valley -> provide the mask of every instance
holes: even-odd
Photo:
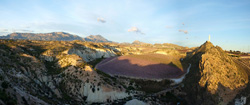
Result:
[[[162,44],[155,44],[141,43],[137,41],[133,44],[128,44],[108,42],[83,41],[79,40],[67,41],[26,40],[0,39],[0,75],[1,83],[0,90],[1,94],[0,101],[1,104],[90,104],[122,104],[138,102],[142,104],[147,104],[151,105],[160,104],[201,104],[205,105],[218,104],[232,104],[236,98],[246,97],[247,102],[249,102],[248,90],[249,72],[249,58],[232,57],[229,53],[225,52],[219,47],[214,45],[210,42],[206,42],[199,47],[193,48],[184,47],[168,43]]]

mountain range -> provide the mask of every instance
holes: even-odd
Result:
[[[73,35],[65,32],[52,32],[50,33],[12,33],[5,36],[0,36],[0,39],[21,39],[38,40],[45,40],[49,41],[51,40],[64,41],[68,41],[79,40],[83,41],[98,42],[113,42],[106,39],[100,35],[91,35],[84,38],[81,37],[77,35]]]

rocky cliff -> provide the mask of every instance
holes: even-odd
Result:
[[[93,49],[86,47],[82,47],[82,49],[72,48],[67,51],[68,54],[75,54],[83,58],[84,61],[89,62],[99,58],[108,58],[114,56],[116,56],[115,52],[113,50],[107,49],[101,49],[97,48]]]

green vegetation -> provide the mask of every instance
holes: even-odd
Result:
[[[57,61],[51,61],[53,62],[45,61],[44,62],[44,63],[48,71],[46,72],[50,75],[54,75],[59,74],[67,68],[68,66],[61,68],[56,66]]]
[[[240,55],[230,55],[228,56],[235,57],[240,57]]]
[[[108,74],[101,71],[97,69],[95,69],[98,74],[103,76],[104,77],[103,80],[109,84],[112,85],[112,81],[115,82],[117,82],[116,78],[111,76]]]
[[[16,105],[17,104],[17,100],[6,94],[7,93],[3,90],[4,91],[0,90],[0,99],[7,105]]]
[[[4,78],[1,74],[0,77],[1,82]]]
[[[149,80],[137,79],[131,79],[131,82],[129,83],[135,82],[135,84],[136,84],[141,88],[137,88],[136,90],[143,91],[147,93],[148,94],[155,93],[163,90],[167,88],[168,87],[170,87],[170,85],[172,82],[168,80],[163,80],[158,82],[158,81]],[[130,87],[130,88],[128,87],[127,89],[134,89]]]
[[[174,104],[181,103],[185,105],[184,103],[188,104],[185,102],[185,101],[180,99],[173,94],[169,92],[168,91],[165,95],[164,94],[162,98],[161,96],[161,100],[164,100],[165,102],[169,102]]]
[[[7,81],[3,81],[5,82],[2,82],[1,86],[5,89],[7,89],[9,87],[9,83]]]
[[[69,101],[73,99],[67,94],[64,81],[61,81],[59,84],[59,89],[60,89],[62,94],[62,98],[67,101]]]
[[[28,102],[27,101],[23,96],[22,99],[24,103],[24,105],[28,105]]]
[[[106,59],[102,56],[101,58],[98,58],[95,60],[87,63],[91,65],[93,66],[91,67],[94,67],[100,62],[104,59]]]
[[[84,62],[80,63],[82,64],[76,65],[81,68],[85,68],[86,65],[88,65]]]
[[[136,90],[135,89],[133,86],[128,86],[126,89],[127,94],[128,93],[132,90]]]
[[[95,69],[97,73],[105,77],[110,78],[114,78],[115,80],[115,78],[104,72],[100,70],[96,69]]]

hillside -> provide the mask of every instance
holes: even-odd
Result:
[[[6,40],[0,39],[0,83],[0,104],[77,104],[99,104],[116,103],[123,104],[128,101],[133,99],[137,99],[148,104],[174,104],[178,103],[196,105],[215,105],[219,104],[223,105],[235,103],[235,99],[239,99],[246,97],[249,104],[249,79],[248,77],[250,60],[246,58],[232,57],[218,46],[214,46],[211,42],[206,42],[199,47],[195,48],[192,52],[187,52],[193,49],[171,44],[138,45],[132,44],[106,43],[89,42],[76,40],[72,41],[49,41],[27,40]],[[178,79],[182,76],[179,82],[170,81],[174,78]]]
[[[182,65],[179,59],[182,55],[176,50],[170,50],[173,49],[183,49],[181,48],[173,48],[173,46],[159,45],[155,46],[153,45],[147,46],[133,45],[131,44],[125,45],[117,43],[101,43],[81,41],[77,40],[71,41],[55,41],[21,40],[0,39],[0,104],[8,104],[13,105],[18,104],[41,104],[45,105],[50,104],[116,104],[125,104],[125,102],[134,99],[139,99],[149,104],[155,105],[156,104],[165,104],[171,102],[177,102],[174,100],[168,100],[166,101],[164,97],[159,100],[159,97],[153,96],[147,96],[146,93],[154,94],[154,92],[158,92],[170,87],[172,82],[166,79],[161,81],[149,80],[145,80],[141,78],[135,79],[123,77],[111,76],[101,71],[94,68],[93,67],[104,59],[107,58],[117,57],[121,55],[126,55],[124,57],[140,59],[136,62],[147,64],[157,63],[160,65],[163,63],[170,64],[160,69],[163,69],[173,68],[172,71],[177,77],[182,74],[182,69],[178,69],[174,66],[181,67]],[[156,70],[155,65],[150,65],[148,69]],[[164,79],[167,74],[162,74],[166,71],[157,74],[162,75]],[[159,52],[164,53],[165,54],[159,56]],[[174,70],[180,70],[181,72],[177,72]],[[141,55],[141,54],[145,54],[145,56]],[[182,100],[178,100],[179,103]]]
[[[95,44],[90,42],[88,43],[80,41],[41,41],[19,40],[0,40],[0,104],[6,105],[23,104],[27,105],[34,104],[40,104],[44,105],[53,104],[80,104],[103,103],[125,98],[130,96],[127,89],[127,80],[122,83],[109,76],[95,70],[91,66],[88,62],[104,57],[105,58],[115,56],[114,48],[110,47],[102,48],[103,44]]]
[[[188,55],[186,59],[184,59],[188,62],[191,62],[192,66],[190,72],[184,81],[185,87],[184,89],[187,93],[187,100],[189,100],[190,104],[204,105],[219,104],[226,104],[234,98],[238,92],[238,91],[242,89],[247,85],[248,81],[248,76],[245,71],[238,66],[233,60],[233,59],[224,52],[219,46],[215,46],[210,42],[205,42],[205,43],[195,50],[194,50],[192,54]]]

